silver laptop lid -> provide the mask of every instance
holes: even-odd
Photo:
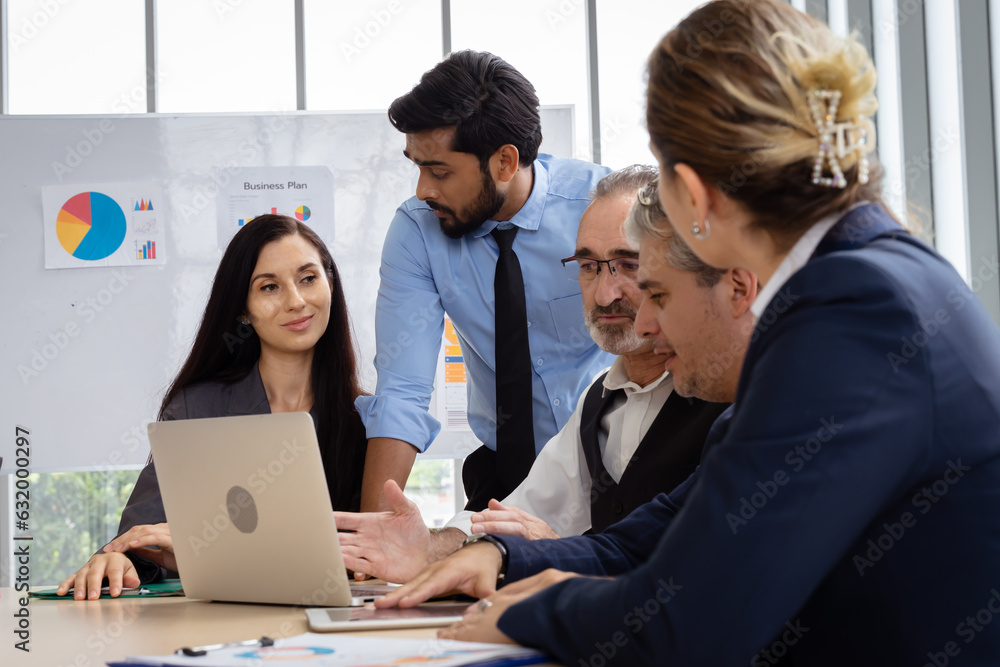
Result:
[[[350,606],[351,594],[343,564],[313,421],[307,412],[154,422],[147,427],[152,453],[184,591],[188,597],[214,600],[303,605]]]

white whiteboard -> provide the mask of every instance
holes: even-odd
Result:
[[[0,437],[0,456],[13,463],[15,425],[31,430],[31,470],[37,473],[143,465],[149,452],[144,426],[155,417],[164,391],[189,350],[221,255],[217,242],[214,175],[217,167],[328,165],[335,172],[335,231],[320,230],[341,272],[359,350],[359,365],[365,390],[374,390],[374,318],[381,245],[396,206],[414,193],[416,170],[402,155],[403,138],[389,123],[384,113],[297,113],[282,115],[245,115],[0,117],[0,203],[0,260],[6,279],[8,308],[0,320],[0,393],[6,434]],[[156,180],[163,185],[168,259],[165,265],[110,269],[44,270],[41,186],[63,183],[94,184]],[[543,108],[543,151],[571,158],[573,130],[572,106]],[[434,457],[474,449],[471,434],[443,433],[427,453]],[[23,378],[17,367],[43,366],[36,353],[46,362],[37,375]]]

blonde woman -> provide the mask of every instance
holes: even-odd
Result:
[[[661,165],[659,196],[673,230],[642,230],[639,283],[646,293],[635,327],[660,345],[657,327],[673,294],[653,260],[662,235],[674,234],[711,266],[748,268],[763,286],[753,308],[756,320],[727,434],[704,452],[701,468],[684,492],[658,498],[600,536],[527,543],[512,537],[470,546],[430,568],[386,602],[409,605],[437,590],[455,588],[483,596],[502,580],[523,579],[484,599],[447,637],[517,642],[544,649],[567,664],[731,665],[735,664],[884,665],[998,664],[1000,657],[1000,404],[1000,332],[956,271],[929,247],[911,237],[879,202],[878,170],[872,161],[875,71],[863,48],[778,0],[716,0],[695,11],[664,37],[650,57],[647,118],[652,147]],[[545,568],[616,577],[597,580]]]

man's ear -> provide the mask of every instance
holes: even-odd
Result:
[[[732,287],[731,311],[734,319],[741,318],[750,308],[758,295],[758,282],[755,274],[743,268],[729,269],[727,277]]]
[[[517,148],[511,144],[505,144],[496,151],[491,159],[495,178],[499,181],[505,183],[510,182],[519,169],[519,152]]]

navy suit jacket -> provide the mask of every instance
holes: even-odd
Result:
[[[960,276],[934,251],[903,233],[879,206],[858,207],[833,228],[811,260],[789,280],[764,311],[753,333],[728,430],[718,443],[706,448],[698,475],[668,497],[662,495],[601,535],[537,542],[503,538],[510,552],[509,581],[552,567],[589,574],[618,575],[614,580],[572,579],[512,607],[500,618],[500,629],[518,642],[543,649],[569,664],[731,665],[735,664],[886,665],[996,664],[1000,659],[1000,332]]]

